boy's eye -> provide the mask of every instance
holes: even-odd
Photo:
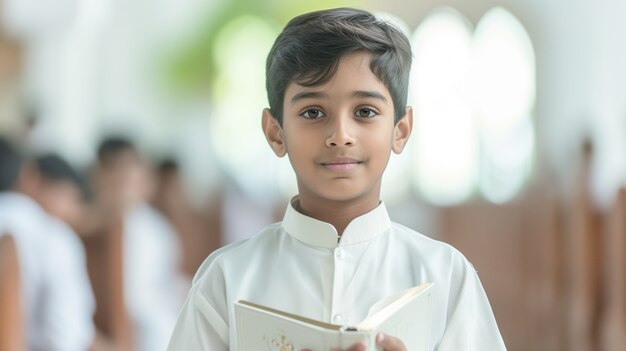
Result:
[[[320,118],[325,116],[323,112],[321,110],[312,108],[304,111],[301,115],[302,116],[308,119],[315,119]]]
[[[370,118],[376,116],[377,113],[371,109],[369,108],[361,108],[356,111],[356,115],[357,117],[366,118]]]

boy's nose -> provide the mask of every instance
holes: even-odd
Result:
[[[346,146],[350,146],[354,144],[355,140],[353,133],[351,132],[352,128],[351,123],[351,118],[337,117],[333,122],[330,127],[330,131],[325,143],[327,147]]]

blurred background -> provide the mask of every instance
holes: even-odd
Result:
[[[196,269],[209,253],[225,244],[251,236],[267,224],[280,220],[288,200],[296,193],[295,179],[287,160],[274,157],[261,132],[261,111],[266,105],[264,60],[276,36],[289,19],[303,12],[337,6],[362,7],[396,24],[411,39],[414,55],[408,102],[415,110],[415,130],[403,155],[393,155],[383,182],[383,196],[393,220],[459,248],[475,266],[484,285],[509,350],[623,350],[626,344],[626,199],[621,189],[626,183],[626,33],[625,1],[453,0],[391,1],[373,0],[296,2],[283,0],[0,0],[0,134],[32,161],[50,153],[66,161],[78,176],[74,183],[80,191],[73,217],[61,217],[82,242],[95,305],[96,349],[162,349],[169,332]],[[146,299],[145,289],[159,292]],[[171,311],[155,317],[154,309]]]

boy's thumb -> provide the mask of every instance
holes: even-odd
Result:
[[[383,333],[379,332],[377,335],[376,340],[377,345],[381,347],[384,350],[406,350],[404,345],[400,339],[387,335]]]

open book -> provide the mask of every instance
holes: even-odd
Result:
[[[360,341],[368,344],[368,350],[376,350],[375,339],[377,333],[382,332],[400,338],[410,351],[427,351],[429,343],[431,312],[431,291],[432,283],[425,283],[380,300],[371,307],[368,316],[356,326],[337,325],[314,320],[241,300],[235,304],[235,315],[239,350],[298,351],[302,349],[309,349],[315,351],[327,351],[334,347],[347,348]]]

